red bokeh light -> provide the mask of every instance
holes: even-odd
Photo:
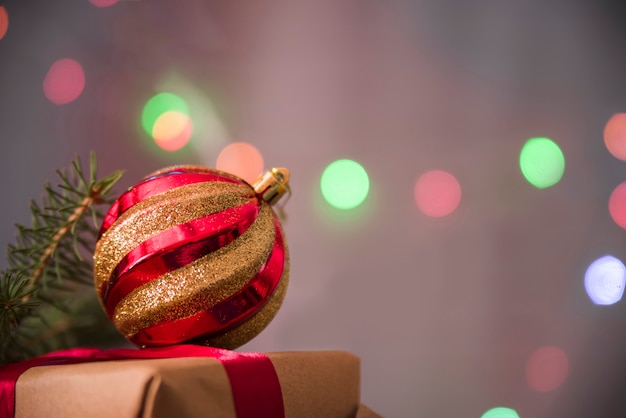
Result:
[[[8,29],[9,23],[8,14],[4,6],[0,6],[0,40],[4,37]]]
[[[626,113],[617,113],[611,117],[605,125],[604,134],[604,141],[607,148],[613,156],[621,160],[626,160]]]
[[[232,173],[240,177],[249,183],[253,183],[263,171],[264,165],[263,158],[258,149],[249,143],[241,142],[236,142],[228,145],[222,150],[218,156],[216,164],[216,169]]]
[[[53,63],[46,75],[43,82],[43,88],[45,96],[52,102],[59,105],[69,103],[78,98],[83,91],[85,86],[85,75],[82,66],[75,60],[68,58],[64,58]]]
[[[91,3],[97,7],[102,8],[111,6],[117,3],[119,1],[117,0],[89,0]]]
[[[442,217],[450,214],[459,206],[461,199],[461,188],[459,183],[453,175],[445,171],[439,170],[434,170],[425,173],[419,177],[415,185],[414,192],[415,201],[419,209],[426,215],[432,217]]]
[[[168,111],[159,116],[155,122],[152,133],[154,140],[158,146],[164,150],[172,152],[180,149],[188,143],[192,134],[192,124],[191,120],[188,116],[176,111]]]
[[[553,346],[544,346],[534,351],[529,358],[526,364],[526,376],[529,386],[533,389],[539,392],[549,392],[554,390],[561,386],[567,377],[569,370],[569,361],[567,356],[560,348]]]
[[[626,229],[626,182],[623,182],[615,188],[611,195],[609,199],[609,211],[612,218],[621,228]]]

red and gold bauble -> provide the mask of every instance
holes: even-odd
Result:
[[[176,166],[152,174],[120,196],[111,207],[104,219],[94,256],[94,276],[96,291],[106,312],[120,332],[132,342],[140,346],[155,346],[182,343],[196,343],[231,349],[244,344],[264,329],[277,313],[287,289],[289,264],[287,248],[279,220],[271,206],[288,190],[289,173],[286,169],[276,168],[269,170],[252,185],[231,174],[200,166]]]

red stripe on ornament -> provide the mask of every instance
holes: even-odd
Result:
[[[164,231],[143,242],[127,254],[114,269],[108,281],[101,289],[101,295],[109,315],[112,315],[117,304],[132,291],[156,278],[182,267],[212,252],[229,244],[246,231],[258,217],[260,206],[257,199],[253,199],[248,203],[205,216],[177,226]]]
[[[155,346],[175,344],[220,332],[239,325],[263,307],[275,291],[283,274],[285,263],[285,250],[283,238],[280,228],[275,218],[276,238],[269,258],[259,271],[241,290],[224,300],[207,309],[185,318],[166,322],[143,329],[128,340],[140,346]]]
[[[142,182],[133,187],[123,194],[114,202],[104,218],[99,235],[101,237],[121,215],[134,205],[146,199],[173,189],[187,185],[205,182],[216,182],[243,183],[233,178],[230,178],[223,175],[211,172],[186,172],[182,168],[176,171],[169,171],[146,179]]]

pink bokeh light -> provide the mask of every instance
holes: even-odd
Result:
[[[152,133],[153,138],[157,145],[164,150],[172,152],[180,149],[186,145],[189,141],[193,131],[191,119],[188,116],[176,111],[168,111],[159,116],[155,122]]]
[[[253,183],[262,172],[264,165],[263,157],[258,149],[249,143],[241,142],[236,142],[230,144],[223,148],[217,158],[216,169],[224,171],[237,175],[249,183]]]
[[[614,189],[610,196],[608,205],[610,214],[615,223],[621,227],[621,228],[626,229],[626,182],[623,182]]]
[[[528,383],[531,388],[539,392],[549,392],[555,390],[561,386],[567,377],[569,372],[569,361],[567,356],[563,350],[555,346],[544,346],[534,351],[527,360],[526,367],[526,378]]]
[[[425,173],[420,176],[415,184],[414,193],[415,202],[420,210],[426,215],[430,217],[444,217],[454,212],[460,203],[461,199],[461,187],[457,179],[451,173],[441,170],[433,170]]]
[[[605,146],[612,155],[618,159],[626,161],[626,113],[617,113],[610,118],[606,124],[603,133]]]
[[[59,105],[70,103],[78,98],[84,90],[85,84],[85,74],[81,65],[75,60],[68,58],[64,58],[54,62],[48,71],[43,82],[43,88],[45,96],[53,103]]]
[[[95,6],[101,8],[108,7],[113,5],[117,3],[120,0],[88,0]]]
[[[8,29],[9,23],[8,14],[4,6],[0,6],[0,40],[4,37]]]

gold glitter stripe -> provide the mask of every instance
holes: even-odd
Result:
[[[134,335],[140,330],[164,321],[170,321],[190,316],[227,298],[242,288],[260,269],[266,261],[272,249],[275,238],[275,232],[272,209],[264,202],[259,215],[246,232],[230,244],[181,268],[163,275],[136,289],[123,299],[116,307],[113,320],[120,332],[128,337]]]
[[[115,267],[130,251],[149,238],[165,230],[203,216],[209,215],[233,207],[247,203],[254,192],[249,186],[223,182],[207,182],[182,186],[147,199],[136,204],[123,214],[103,235],[97,243],[94,255],[94,280],[96,289],[99,296],[103,285],[109,278]]]
[[[193,342],[220,348],[231,349],[239,347],[252,339],[266,328],[276,315],[281,306],[286,293],[289,279],[289,264],[288,258],[279,284],[274,293],[263,307],[256,313],[247,320],[238,326],[221,334],[215,335],[195,341]]]

